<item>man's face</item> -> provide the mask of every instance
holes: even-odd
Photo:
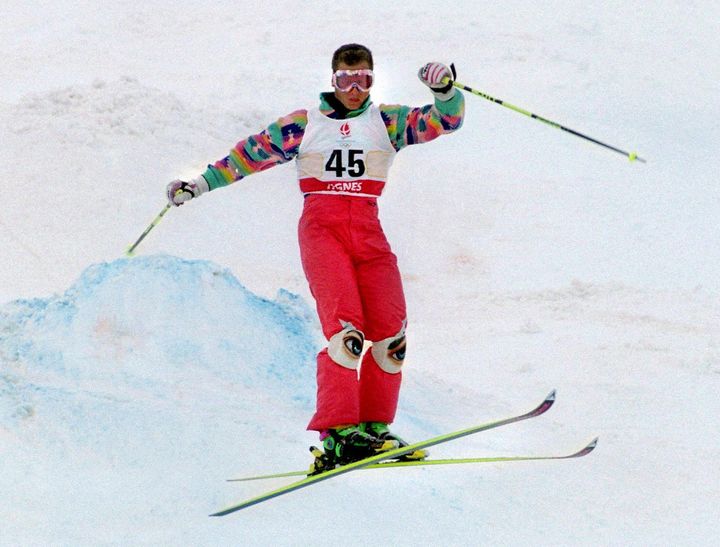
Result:
[[[334,93],[338,100],[349,110],[356,110],[361,106],[370,94],[369,90],[364,92],[359,90],[355,85],[349,91],[343,92],[335,88]],[[364,61],[357,64],[349,65],[342,63],[338,65],[337,70],[353,70],[370,69],[369,64]]]

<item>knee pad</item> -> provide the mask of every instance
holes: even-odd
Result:
[[[400,372],[405,358],[406,350],[405,321],[403,321],[403,326],[399,333],[394,336],[373,343],[371,351],[374,359],[380,368],[384,371],[391,374],[396,374]]]
[[[348,369],[356,369],[358,368],[364,345],[364,334],[358,330],[350,323],[340,322],[344,329],[330,337],[328,345],[328,354],[334,362]]]

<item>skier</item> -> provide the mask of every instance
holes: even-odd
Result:
[[[462,126],[465,99],[445,78],[454,79],[454,70],[434,61],[421,67],[417,76],[434,94],[434,104],[416,108],[399,105],[373,105],[369,94],[374,81],[372,53],[366,46],[346,43],[333,53],[331,82],[335,91],[321,93],[319,109],[299,110],[277,120],[260,133],[241,140],[225,158],[208,167],[202,175],[190,181],[175,180],[166,186],[170,204],[177,206],[257,172],[296,159],[299,184],[304,197],[304,208],[299,224],[299,240],[302,264],[328,345],[317,355],[317,406],[307,429],[319,431],[325,453],[315,450],[316,461],[310,472],[317,472],[408,444],[388,429],[396,414],[405,352],[406,306],[396,257],[391,250],[378,219],[377,198],[381,195],[395,154],[408,145],[425,143]],[[427,455],[420,450],[405,457],[423,459]],[[366,340],[373,345],[362,356]]]

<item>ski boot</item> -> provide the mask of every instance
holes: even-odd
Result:
[[[409,446],[409,443],[390,431],[388,424],[380,422],[365,422],[360,425],[361,430],[381,440],[389,440],[397,442],[399,447]],[[426,459],[429,454],[427,450],[419,449],[393,459],[399,461],[413,461]]]
[[[323,450],[313,446],[309,448],[315,459],[309,470],[308,476],[318,474],[374,455],[383,452],[394,449],[399,447],[399,443],[393,439],[380,439],[363,431],[357,426],[351,426],[329,429],[323,438]]]

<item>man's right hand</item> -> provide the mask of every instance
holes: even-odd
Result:
[[[174,206],[179,206],[192,199],[198,197],[209,190],[208,184],[204,177],[200,176],[190,181],[175,180],[168,184],[166,190],[169,203]]]

